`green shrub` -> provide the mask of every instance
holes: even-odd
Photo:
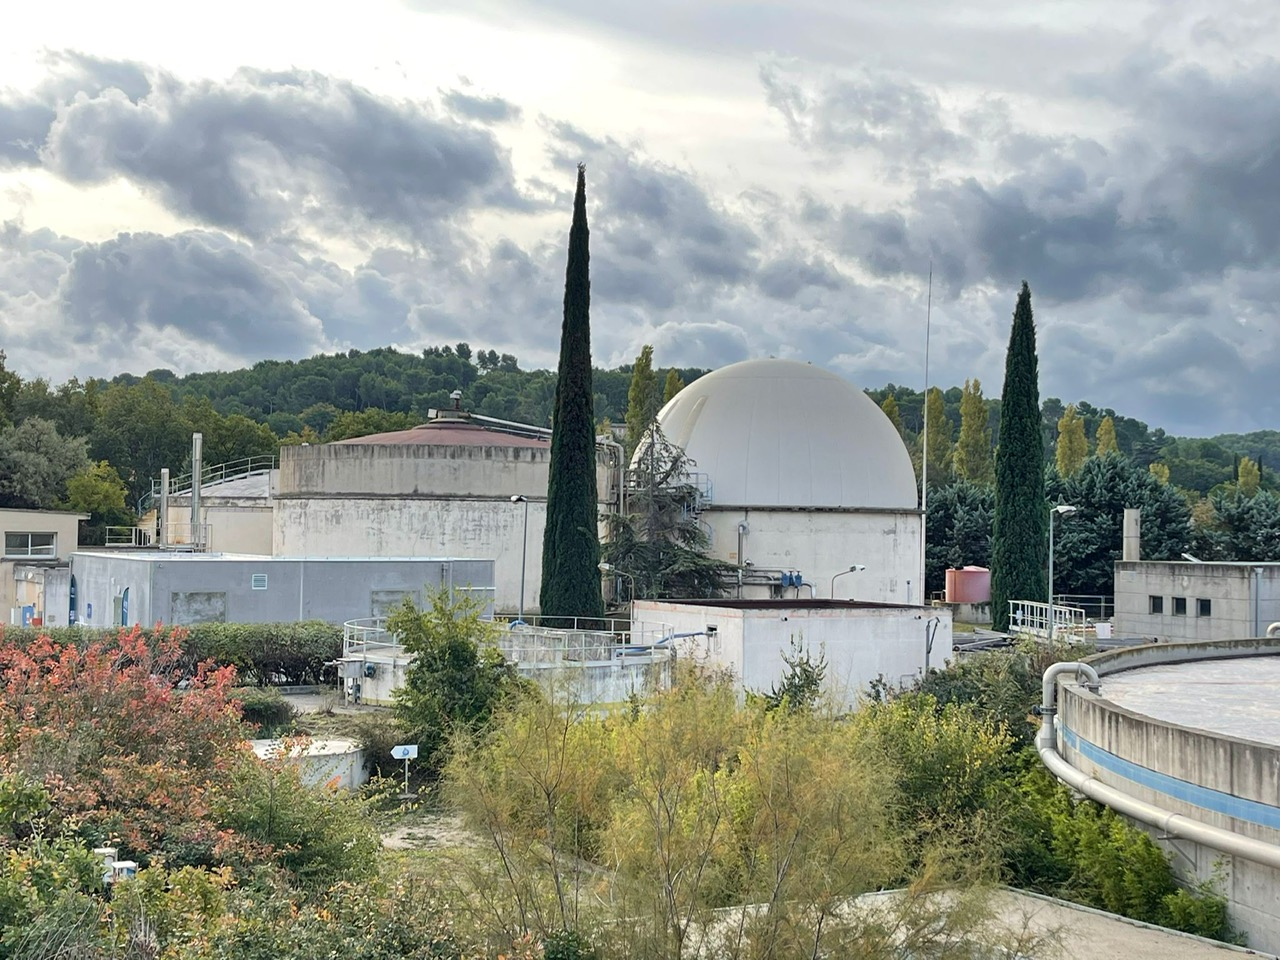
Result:
[[[587,938],[575,931],[566,929],[558,931],[546,937],[543,943],[543,960],[598,960],[599,953]]]
[[[258,737],[270,737],[277,736],[289,730],[297,714],[296,710],[277,689],[262,687],[241,687],[231,690],[229,698],[241,705],[242,717],[245,722],[254,726]]]
[[[142,635],[153,644],[176,633],[180,639],[185,667],[190,670],[203,660],[212,660],[221,665],[234,665],[242,681],[254,685],[317,685],[333,679],[325,664],[342,656],[342,627],[321,621],[258,624],[210,623],[175,628],[166,626],[141,630]],[[0,637],[25,648],[39,637],[47,636],[60,644],[72,644],[81,648],[96,640],[115,637],[121,628],[99,628],[71,627],[37,628],[4,627]]]

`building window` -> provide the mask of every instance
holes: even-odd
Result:
[[[1149,598],[1149,614],[1163,614],[1163,596],[1150,595]]]
[[[1185,597],[1173,597],[1173,615],[1178,616],[1185,616],[1187,613],[1187,601]]]
[[[56,557],[56,538],[54,533],[18,533],[6,532],[4,553],[6,557]]]
[[[1211,599],[1203,598],[1197,598],[1197,617],[1211,617]]]

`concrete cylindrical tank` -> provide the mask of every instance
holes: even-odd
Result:
[[[959,569],[947,569],[946,574],[946,603],[968,603],[975,604],[990,602],[990,569],[974,566],[967,566]]]

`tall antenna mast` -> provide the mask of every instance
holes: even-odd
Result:
[[[922,409],[921,488],[920,581],[919,579],[920,605],[925,605],[927,600],[925,579],[927,564],[926,554],[927,550],[928,436],[929,369],[931,318],[932,258],[929,263],[924,364],[924,391]]]

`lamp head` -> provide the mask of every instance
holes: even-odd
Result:
[[[527,502],[527,498],[522,495],[513,495],[509,498],[512,503],[516,503]]]
[[[606,562],[600,562],[598,565],[598,570],[602,572],[609,572],[613,571],[614,567],[610,564]]]
[[[1072,505],[1062,504],[1058,504],[1052,508],[1052,512],[1062,515],[1068,515],[1077,512],[1077,507]]]
[[[849,568],[851,572],[862,572],[866,570],[865,565],[858,564],[854,564]]]

